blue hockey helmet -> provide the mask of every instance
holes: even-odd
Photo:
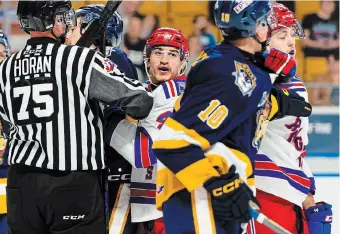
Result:
[[[214,11],[215,19],[216,26],[221,30],[223,36],[228,40],[234,40],[242,38],[254,37],[256,32],[256,27],[258,23],[262,20],[266,20],[269,25],[270,13],[272,8],[270,0],[227,0],[229,1],[222,0],[218,0],[215,5]]]
[[[5,48],[5,56],[8,57],[10,56],[10,47],[9,42],[7,37],[0,28],[0,44],[2,44]]]
[[[100,4],[90,4],[92,5],[87,5],[82,7],[76,11],[76,18],[81,17],[80,25],[81,29],[83,29],[90,25],[94,20],[99,19],[104,8],[104,5]],[[109,40],[111,43],[113,47],[118,47],[122,39],[123,26],[123,22],[121,17],[116,11],[109,20],[107,25],[106,32],[106,36]]]

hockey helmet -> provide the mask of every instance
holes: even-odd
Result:
[[[189,55],[189,46],[188,42],[183,33],[179,30],[172,28],[167,27],[163,27],[155,30],[147,40],[143,55],[144,55],[144,60],[145,66],[148,76],[150,76],[148,69],[148,64],[150,57],[150,55],[153,49],[158,46],[170,46],[179,49],[180,54],[180,58],[182,62],[182,64],[178,75],[183,75],[186,69],[188,63]]]
[[[305,37],[304,31],[299,21],[295,17],[293,12],[288,9],[287,7],[282,4],[278,3],[274,2],[276,3],[273,3],[273,10],[271,14],[271,17],[277,19],[271,21],[277,23],[272,26],[271,31],[274,31],[283,28],[290,27],[294,28],[295,37],[299,39],[304,39]]]
[[[109,40],[110,44],[114,47],[119,47],[120,42],[121,44],[123,29],[123,22],[122,18],[119,14],[118,12],[115,12],[109,20],[107,25],[106,32],[106,38]],[[90,25],[94,20],[99,19],[104,8],[104,5],[100,4],[90,4],[92,5],[87,5],[82,7],[76,11],[76,18],[81,17],[80,28],[83,29]]]
[[[263,20],[266,20],[266,22],[270,27],[270,15],[272,7],[270,0],[231,0],[227,1],[223,0],[217,0],[215,5],[214,12],[216,26],[221,30],[223,36],[228,40],[237,40],[235,39],[254,37],[256,32],[256,28],[257,24]]]
[[[67,27],[71,26],[76,25],[76,22],[73,8],[72,7],[71,1],[45,1],[31,0],[33,1],[19,0],[17,10],[17,15],[21,28],[27,33],[33,31],[42,32],[47,31],[52,29],[55,23],[56,19],[61,20]]]
[[[0,28],[0,44],[4,45],[5,49],[6,57],[9,57],[10,55],[10,47],[9,42],[7,37]]]

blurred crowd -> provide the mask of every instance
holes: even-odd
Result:
[[[298,58],[298,73],[309,89],[309,96],[310,100],[313,105],[339,105],[339,1],[321,0],[316,4],[319,4],[316,12],[298,16],[304,30],[306,38],[298,43],[299,47]],[[161,26],[173,26],[171,18],[161,23],[162,13],[141,13],[142,5],[150,2],[136,1],[124,1],[119,8],[119,13],[122,15],[124,23],[124,33],[122,47],[137,68],[139,79],[143,81],[147,79],[143,58],[143,52],[147,37],[157,28]],[[195,15],[190,15],[192,25],[191,29],[184,32],[188,38],[190,50],[189,64],[195,60],[204,48],[219,43],[222,37],[219,34],[214,25],[213,8],[216,1],[209,1],[206,8],[206,12]],[[296,1],[278,1],[290,8],[293,12],[297,10]],[[188,15],[183,7],[181,14]],[[175,7],[172,11],[178,11]],[[93,1],[85,1],[88,3]],[[152,12],[159,12],[155,10]]]

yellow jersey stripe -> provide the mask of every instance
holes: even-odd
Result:
[[[269,115],[268,120],[271,120],[278,111],[279,110],[277,98],[276,100],[275,96],[271,95],[270,96],[271,103],[272,105],[271,110]]]
[[[176,131],[182,131],[186,133],[189,136],[200,143],[203,150],[208,150],[206,149],[210,148],[210,144],[208,140],[200,135],[195,130],[186,128],[186,127],[170,117],[166,120],[165,125],[171,128]]]
[[[212,177],[217,176],[219,176],[219,174],[213,167],[213,166],[208,158],[204,158],[186,167],[177,173],[176,172],[176,177],[180,180],[187,189],[190,193],[191,192],[195,189],[200,186],[206,181]]]
[[[183,92],[176,100],[174,105],[174,109],[176,112],[180,109],[181,105],[180,103],[183,96]]]
[[[155,141],[152,147],[155,149],[174,149],[186,147],[190,145],[190,142],[189,142],[185,140],[158,140],[160,141]]]

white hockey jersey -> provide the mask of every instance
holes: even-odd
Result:
[[[303,202],[311,190],[315,190],[315,185],[313,176],[310,170],[304,161],[305,151],[305,147],[308,143],[308,117],[285,116],[283,118],[271,121],[268,126],[265,135],[262,140],[258,154],[255,159],[255,172],[256,188],[289,201],[301,207]],[[308,101],[307,91],[300,79],[295,77],[288,83],[277,85],[277,87],[286,89],[291,92],[295,92]]]
[[[172,115],[175,102],[184,90],[185,87],[186,77],[178,77],[161,84],[152,92],[154,96],[154,102],[153,107],[148,117],[134,124],[131,120],[126,119],[122,120],[117,126],[112,135],[110,145],[133,165],[131,176],[131,195],[130,199],[131,207],[131,216],[132,222],[142,222],[156,219],[162,217],[162,213],[156,209],[156,181],[157,161],[152,149],[153,139],[156,139],[160,129],[167,117]]]

